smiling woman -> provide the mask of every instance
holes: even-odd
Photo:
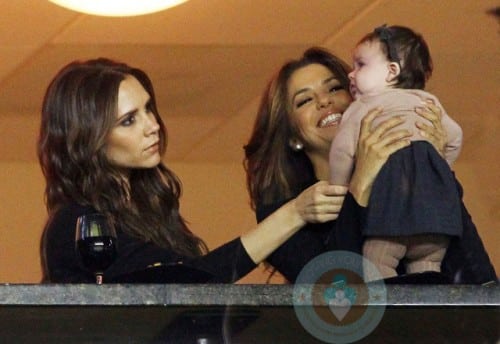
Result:
[[[351,96],[344,88],[340,79],[333,74],[331,70],[319,63],[314,63],[298,69],[291,75],[287,85],[290,94],[288,102],[292,108],[293,119],[293,126],[298,133],[293,135],[293,140],[303,142],[305,152],[311,152],[311,159],[317,162],[316,166],[325,166],[318,162],[323,159],[323,152],[328,151],[332,140],[336,133],[343,113],[352,100]],[[315,174],[326,181],[330,171],[317,168]]]

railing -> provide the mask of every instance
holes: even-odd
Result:
[[[358,342],[365,343],[495,343],[500,339],[500,289],[499,285],[481,286],[457,285],[386,285],[384,297],[374,299],[359,297],[343,310],[352,314],[350,323],[342,324],[342,319],[332,317],[331,308],[321,299],[324,288],[286,285],[222,285],[218,284],[192,285],[127,284],[89,285],[75,284],[33,285],[0,285],[0,340],[5,343],[48,342],[78,342],[161,343],[315,343],[328,342],[304,321],[302,311],[312,309],[327,325],[325,330],[333,343],[341,342],[343,334],[337,339],[336,329],[360,325],[355,318],[370,308],[376,310],[381,316],[374,329],[357,329],[369,332]],[[353,287],[358,296],[366,292],[366,286]]]

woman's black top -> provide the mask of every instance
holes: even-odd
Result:
[[[346,250],[361,254],[363,241],[361,229],[365,221],[367,209],[358,205],[352,195],[348,193],[344,201],[341,211],[337,220],[321,224],[309,224],[299,231],[283,244],[268,257],[267,261],[281,273],[289,281],[293,283],[304,266],[313,258],[320,254],[330,250]],[[456,284],[481,284],[498,280],[496,273],[475,226],[462,200],[461,202],[461,213],[463,229],[462,237],[453,237],[451,241],[441,267],[442,273],[446,275],[447,279]],[[287,200],[268,205],[257,205],[256,210],[257,221],[260,222],[284,204]],[[456,186],[461,200],[463,195],[462,186],[456,180]]]
[[[143,270],[150,266],[156,265],[186,267],[188,277],[183,276],[176,280],[175,276],[166,276],[166,282],[176,283],[189,282],[189,273],[198,270],[205,276],[209,276],[206,282],[217,283],[229,283],[238,280],[256,267],[243,246],[239,237],[213,250],[205,255],[193,258],[185,257],[172,251],[130,236],[116,227],[117,237],[117,257],[113,264],[104,272],[104,281],[127,281],[123,277]],[[91,283],[95,281],[95,277],[83,268],[75,248],[75,231],[77,218],[83,214],[96,213],[93,208],[71,203],[59,209],[49,220],[46,226],[42,243],[42,251],[45,276],[45,282],[60,283]],[[193,276],[193,282],[199,282],[199,278]],[[139,279],[133,282],[141,282]]]

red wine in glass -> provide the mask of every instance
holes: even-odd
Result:
[[[116,246],[116,234],[112,225],[110,225],[105,216],[101,214],[87,214],[79,217],[77,221],[76,230],[76,249],[84,268],[96,275],[96,284],[102,284],[103,280],[103,273],[113,262],[116,258],[117,253]]]

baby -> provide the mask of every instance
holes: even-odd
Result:
[[[396,268],[404,258],[407,274],[428,271],[439,271],[450,237],[461,235],[461,223],[460,200],[450,166],[458,157],[462,142],[462,131],[459,125],[448,116],[435,96],[423,91],[425,84],[432,72],[432,61],[428,47],[422,36],[407,27],[383,25],[367,35],[355,47],[353,55],[353,71],[348,75],[351,81],[350,90],[355,100],[343,114],[339,130],[331,146],[330,157],[331,183],[348,185],[355,161],[355,155],[362,117],[371,109],[381,106],[383,113],[374,120],[374,126],[391,116],[405,116],[404,126],[413,133],[411,145],[393,154],[382,168],[373,186],[363,226],[364,243],[363,255],[377,266],[384,278],[397,276]],[[416,120],[423,120],[415,112],[416,107],[422,106],[423,100],[430,99],[441,108],[443,126],[447,133],[448,141],[446,145],[443,159],[433,146],[421,136],[415,126]]]

